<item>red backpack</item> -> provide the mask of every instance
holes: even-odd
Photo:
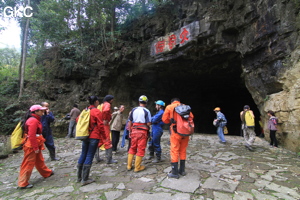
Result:
[[[174,132],[182,136],[189,136],[193,134],[194,132],[194,122],[192,118],[190,115],[191,109],[189,105],[179,104],[181,105],[176,106],[173,111],[171,121],[173,125],[174,123],[173,128]],[[178,121],[174,120],[174,112],[176,112],[178,115],[177,120]]]

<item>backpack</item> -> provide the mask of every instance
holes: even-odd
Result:
[[[188,105],[180,104],[174,108],[174,110],[172,114],[171,122],[174,124],[173,127],[174,132],[182,136],[189,136],[193,134],[194,132],[194,122],[192,118],[190,117],[191,107]],[[174,120],[174,112],[176,112],[179,116],[178,118],[177,116],[177,121]]]
[[[253,117],[250,113],[250,111],[245,111],[247,112],[243,112],[244,117],[245,121],[245,125],[248,127],[254,127],[255,125],[255,121]]]
[[[86,108],[87,109],[84,109],[78,117],[78,121],[76,127],[75,139],[78,140],[84,140],[88,138],[89,138],[90,132],[89,128],[90,118],[90,109]]]
[[[15,128],[11,135],[10,139],[11,145],[11,149],[14,150],[18,150],[22,148],[24,135],[23,132],[24,132],[22,128],[22,124],[21,121],[20,121]]]

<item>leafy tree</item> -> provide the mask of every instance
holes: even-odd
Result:
[[[0,69],[7,68],[12,68],[18,66],[19,59],[20,57],[20,53],[15,49],[7,48],[3,48],[1,49],[0,50]]]

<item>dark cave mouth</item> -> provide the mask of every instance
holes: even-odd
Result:
[[[174,60],[157,64],[151,69],[132,77],[128,81],[135,86],[137,82],[141,83],[139,89],[131,89],[131,96],[137,96],[141,94],[145,94],[149,96],[149,102],[148,107],[152,114],[155,114],[154,101],[160,99],[169,104],[171,99],[175,97],[180,98],[182,103],[190,105],[194,114],[195,130],[196,133],[201,133],[216,134],[216,127],[213,126],[212,122],[216,115],[214,111],[214,107],[220,107],[222,113],[224,113],[228,122],[227,126],[229,131],[229,135],[241,135],[240,131],[241,123],[239,115],[242,110],[244,105],[249,105],[258,120],[260,115],[256,105],[251,95],[245,85],[242,75],[241,59],[236,55],[229,54],[213,58],[208,59],[204,62],[203,60],[199,61],[181,58]],[[259,129],[255,132],[260,135]],[[230,60],[226,59],[230,56]]]

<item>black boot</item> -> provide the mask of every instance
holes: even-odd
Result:
[[[96,156],[94,156],[97,162],[98,163],[104,160],[100,158],[99,153],[99,148],[97,148],[95,155]]]
[[[180,160],[179,174],[183,176],[185,176],[186,175],[185,170],[185,160]]]
[[[162,162],[161,161],[161,154],[157,153],[156,152],[156,156],[154,160],[151,161],[154,163]]]
[[[49,150],[51,161],[57,161],[61,159],[59,158],[58,158],[54,155],[57,155],[55,153],[55,149],[51,149],[51,151],[49,148]]]
[[[82,172],[82,176],[81,185],[83,186],[91,183],[95,181],[93,179],[89,179],[89,176],[91,165],[83,165]]]
[[[179,178],[178,171],[178,163],[177,162],[175,163],[171,163],[172,171],[172,172],[168,174],[169,179],[170,178],[174,178],[178,179]]]
[[[150,159],[154,158],[154,151],[151,151],[151,149],[149,146],[148,150],[150,151],[149,154],[146,158],[148,160],[152,160]]]
[[[119,162],[116,160],[112,159],[112,148],[108,149],[106,149],[106,152],[107,164],[111,164]]]
[[[81,182],[82,178],[83,164],[77,164],[77,182]]]

